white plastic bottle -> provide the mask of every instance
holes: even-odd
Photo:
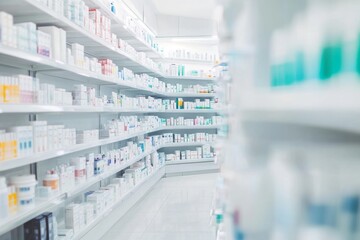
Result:
[[[3,219],[7,217],[9,213],[9,212],[8,205],[9,207],[8,200],[8,189],[6,183],[6,178],[2,177],[0,177],[0,219]]]

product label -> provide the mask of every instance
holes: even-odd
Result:
[[[19,85],[14,85],[13,90],[13,91],[14,102],[17,102],[17,104],[20,100],[20,90]]]
[[[52,190],[58,190],[59,188],[59,181],[57,180],[44,180],[43,183],[43,185],[47,187],[51,187]]]
[[[0,141],[0,161],[3,160],[5,160],[5,143]]]
[[[9,103],[11,101],[10,98],[11,100],[10,91],[11,93],[10,89],[10,85],[4,85],[3,92],[4,96],[3,94],[4,103]]]
[[[4,101],[4,85],[0,83],[0,103],[3,103]]]
[[[8,196],[8,205],[10,210],[12,211],[16,210],[17,202],[17,197],[16,193],[10,193]]]
[[[24,206],[29,205],[33,203],[33,199],[30,199],[26,200],[21,200],[19,201],[19,205]]]
[[[85,169],[81,169],[79,170],[75,170],[75,177],[77,178],[81,178],[85,176]]]
[[[13,158],[17,158],[18,156],[17,141],[13,141],[11,142],[12,156]]]
[[[29,192],[30,191],[30,187],[20,187],[18,188],[19,192]]]

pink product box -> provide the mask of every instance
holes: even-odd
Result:
[[[108,59],[101,59],[100,58],[99,63],[104,64],[112,64],[113,63],[112,60]]]
[[[108,64],[104,64],[103,66],[102,64],[102,74],[107,75],[111,75],[112,73],[112,66]]]
[[[99,36],[100,37],[102,36],[101,27],[101,14],[99,10],[100,9],[90,9],[89,12],[89,18],[94,22],[95,30],[95,34]]]
[[[113,41],[112,40],[111,25],[111,20],[108,18],[104,16],[101,16],[101,33],[100,37],[104,39],[109,42]]]
[[[37,34],[38,36],[37,41],[38,39],[37,48],[37,53],[43,56],[50,57],[51,53],[51,37],[50,35],[39,30],[37,30]]]

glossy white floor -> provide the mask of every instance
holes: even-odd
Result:
[[[112,228],[101,240],[211,240],[215,239],[214,228],[210,226],[210,210],[214,192],[215,182],[218,174],[201,174],[197,175],[164,178],[150,191],[148,195],[133,208],[117,223]]]

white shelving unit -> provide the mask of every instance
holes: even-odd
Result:
[[[95,240],[99,239],[103,236],[103,232],[107,232],[111,227],[108,223],[109,221],[114,222],[123,216],[128,211],[129,207],[131,207],[145,195],[161,178],[165,176],[165,168],[163,167],[151,176],[147,178],[124,196],[112,207],[105,212],[100,218],[96,218],[94,222],[76,234],[75,239],[91,240]],[[97,231],[102,228],[102,232]],[[101,221],[105,219],[106,217],[106,221]]]
[[[216,163],[214,159],[196,159],[192,160],[188,160],[172,161],[166,162],[166,176],[170,177],[171,176],[179,176],[191,174],[205,173],[209,173],[217,171],[220,169],[220,164]]]
[[[104,113],[108,112],[121,113],[178,113],[214,113],[221,112],[220,110],[212,109],[193,109],[189,110],[185,109],[158,110],[154,109],[131,109],[111,107],[102,107],[80,106],[66,106],[46,105],[42,105],[10,104],[0,104],[0,114],[7,113],[30,113],[28,112],[35,113],[64,113],[81,112],[85,113],[88,112],[93,112]],[[177,97],[188,97],[184,96],[180,95]],[[195,97],[194,95],[190,97]]]
[[[163,76],[163,78],[170,80],[179,80],[181,82],[183,80],[200,81],[204,81],[204,82],[208,81],[209,82],[213,81],[217,81],[217,79],[212,77],[204,77],[188,76]]]
[[[28,210],[18,212],[14,215],[6,219],[0,220],[0,236],[5,233],[18,226],[35,217],[45,211],[49,211],[62,203],[68,198],[72,196],[76,195],[82,192],[97,183],[127,168],[138,161],[149,155],[150,155],[158,150],[165,148],[203,146],[201,145],[209,144],[213,145],[215,143],[209,142],[192,142],[188,143],[172,143],[160,145],[148,151],[143,153],[128,161],[102,174],[94,176],[93,178],[88,179],[85,183],[78,185],[74,188],[67,191],[56,194],[48,199],[37,199],[36,205],[32,208]],[[198,159],[189,161],[185,160],[177,163],[179,164],[188,163],[213,162],[215,159]],[[20,162],[17,166],[25,165],[29,163]],[[6,169],[6,165],[2,166],[1,170]],[[175,160],[174,162],[170,165],[175,165]],[[8,166],[8,169],[12,168],[12,166]],[[101,216],[106,215],[104,212]],[[14,161],[13,159],[8,161]]]
[[[132,82],[123,81],[117,78],[107,76],[86,70],[44,57],[40,55],[32,54],[5,46],[0,45],[0,63],[8,66],[28,68],[34,71],[46,73],[46,75],[74,80],[89,83],[107,85],[115,85],[119,87],[127,88],[135,90],[141,93],[149,94],[154,96],[173,97],[196,97],[201,98],[210,97],[215,97],[217,94],[209,93],[166,93],[132,83]],[[166,77],[161,74],[157,74],[153,69],[153,75],[167,79],[203,81],[213,81],[216,79],[191,77]],[[151,75],[149,72],[145,71]]]
[[[355,88],[342,88],[330,86],[326,88],[313,91],[296,89],[288,91],[276,91],[259,93],[248,96],[246,100],[243,104],[242,119],[248,121],[259,121],[284,123],[293,124],[297,124],[310,127],[324,127],[335,130],[354,132],[360,133],[360,127],[358,123],[359,110],[359,106],[356,100],[360,98],[359,89]]]
[[[142,95],[160,98],[217,98],[217,93],[173,93],[163,92],[105,75],[93,72],[39,55],[29,53],[0,44],[0,70],[8,70],[10,74],[27,74],[34,77],[40,75],[46,80],[56,85],[81,84],[97,86],[101,92],[102,88],[108,88],[115,91],[128,92],[134,95]],[[162,72],[151,68],[127,53],[116,49],[103,39],[90,33],[63,16],[33,0],[14,0],[0,2],[0,9],[13,15],[16,23],[30,21],[40,25],[53,25],[63,28],[67,34],[67,43],[78,43],[84,45],[86,54],[99,58],[106,58],[110,59],[119,66],[128,68],[137,73],[145,73],[163,80],[180,83],[215,84],[215,78],[165,76]],[[79,125],[100,127],[103,117],[124,115],[173,114],[179,116],[217,115],[220,111],[216,109],[198,109],[188,110],[182,109],[168,110],[146,109],[130,109],[107,106],[102,107],[80,106],[62,106],[27,104],[0,104],[0,120],[5,119],[12,124],[23,123],[23,118],[47,120],[54,122],[64,121],[70,125],[75,124],[71,119],[76,115],[80,115]],[[45,164],[68,161],[67,157],[89,151],[103,153],[103,148],[116,144],[122,144],[128,140],[163,131],[189,132],[193,133],[197,131],[214,132],[224,125],[198,125],[194,126],[167,126],[133,132],[112,138],[100,139],[91,143],[78,144],[64,148],[15,159],[0,161],[0,174],[6,176],[21,173],[30,173],[38,176],[43,172],[38,172],[39,166]],[[95,186],[101,186],[101,182],[106,180],[144,158],[161,149],[186,148],[192,148],[209,144],[213,147],[216,143],[210,142],[184,142],[182,143],[171,143],[159,145],[104,173],[88,179],[85,183],[77,185],[71,189],[57,193],[46,199],[37,199],[34,207],[30,209],[19,211],[5,219],[0,219],[0,236],[15,229],[43,212],[60,210],[72,199],[80,196],[85,191]],[[123,215],[114,213],[124,213],[148,192],[153,185],[164,176],[169,166],[171,174],[195,171],[214,171],[219,168],[215,163],[215,159],[198,159],[179,161],[174,161],[159,169],[135,187],[110,208],[101,214],[91,223],[75,235],[73,239],[99,239],[106,229],[103,225],[105,218],[108,223],[114,223]],[[146,52],[148,57],[159,61],[163,60],[163,56],[129,29],[125,27],[123,20],[111,12],[109,8],[100,0],[84,0],[88,6],[100,9],[101,13],[112,20],[112,31],[119,37],[126,40],[138,51]]]
[[[194,59],[178,58],[164,58],[163,61],[165,62],[178,63],[193,64],[197,64],[210,65],[214,64],[214,61],[206,60]]]
[[[150,68],[139,62],[131,56],[126,53],[116,49],[110,44],[103,39],[83,29],[65,17],[60,15],[47,7],[42,5],[36,1],[28,0],[16,0],[14,1],[8,2],[2,5],[2,10],[12,14],[16,17],[16,21],[21,22],[31,21],[37,24],[54,24],[57,26],[62,28],[67,31],[67,38],[70,43],[79,43],[85,46],[85,52],[94,56],[113,59],[114,63],[130,68],[135,72],[147,73],[160,78],[163,75],[158,71]],[[19,9],[18,6],[21,4],[24,8]]]
[[[80,144],[70,147],[64,149],[60,149],[39,154],[35,154],[31,156],[20,158],[7,160],[0,162],[0,171],[3,171],[43,161],[81,151],[109,144],[127,140],[136,137],[143,136],[147,134],[165,130],[175,130],[208,129],[216,129],[220,126],[193,126],[189,127],[183,126],[175,126],[171,127],[161,127],[150,130],[133,133],[113,138],[102,139],[95,142]],[[180,143],[178,144],[168,144],[162,147],[190,146],[195,146],[200,144],[198,143]]]
[[[76,112],[87,113],[95,113],[93,112],[102,113],[144,113],[142,114],[149,113],[200,113],[198,114],[205,113],[215,113],[220,112],[220,110],[212,109],[197,109],[193,110],[179,109],[170,110],[136,109],[130,109],[111,107],[102,107],[80,106],[66,106],[46,105],[42,105],[28,104],[30,105],[22,104],[0,104],[0,114],[9,113],[72,113]],[[186,96],[178,95],[178,97],[188,97]],[[195,95],[194,95],[190,97],[195,97]]]
[[[360,94],[358,70],[343,67],[357,63],[358,59],[348,57],[359,49],[358,45],[350,52],[340,50],[341,54],[331,56],[331,62],[335,65],[326,65],[327,58],[326,51],[329,44],[335,38],[347,41],[342,28],[355,36],[359,35],[359,28],[345,21],[352,11],[358,11],[360,6],[358,1],[293,1],[288,4],[284,1],[223,1],[223,17],[221,37],[225,56],[229,56],[227,76],[222,76],[225,81],[232,80],[232,116],[230,120],[231,133],[226,143],[224,164],[221,171],[226,183],[226,207],[227,213],[226,236],[255,236],[261,240],[274,236],[285,239],[298,239],[304,237],[309,239],[324,238],[331,235],[338,239],[345,239],[348,235],[356,239],[359,235],[358,230],[351,231],[346,222],[347,230],[327,223],[340,223],[343,217],[341,210],[335,214],[324,217],[316,211],[321,206],[329,206],[334,209],[344,209],[342,204],[347,201],[349,195],[358,196],[357,187],[348,191],[358,179],[359,165],[359,157],[355,149],[359,149],[359,106],[358,101]],[[303,55],[301,60],[295,60],[290,75],[282,74],[286,71],[277,69],[289,55],[298,57],[299,53]],[[315,32],[321,41],[305,40],[301,38]],[[315,219],[319,216],[327,221],[324,225]],[[346,49],[351,45],[345,42],[340,48]],[[339,181],[344,175],[352,181]],[[314,21],[323,22],[312,29]],[[255,213],[246,209],[258,209]],[[242,216],[240,221],[233,216]],[[275,9],[270,14],[269,7]],[[282,10],[285,3],[287,10]],[[341,28],[334,28],[337,23]],[[326,230],[321,229],[326,225]]]
[[[0,45],[0,63],[8,66],[27,69],[38,72],[42,73],[46,73],[46,75],[63,78],[76,81],[90,83],[94,84],[109,85],[113,85],[126,88],[142,91],[146,93],[152,92],[151,89],[147,89],[142,86],[137,86],[133,83],[125,81],[121,81],[120,79],[89,71],[75,66],[70,65],[44,57],[40,55],[28,53],[20,50]],[[163,76],[160,74],[156,74],[156,71],[151,72],[159,77]]]
[[[200,163],[204,163],[213,162],[216,160],[213,158],[205,158],[203,159],[194,159],[178,160],[168,161],[167,160],[166,165],[172,165],[183,164]]]
[[[123,20],[121,19],[115,14],[110,10],[109,6],[106,6],[102,1],[90,0],[86,0],[86,4],[90,7],[100,9],[101,13],[110,19],[111,19],[113,26],[112,24],[112,29],[114,33],[126,40],[137,50],[142,52],[146,52],[149,57],[153,59],[163,59],[163,57],[161,53],[157,51],[142,39],[135,34],[131,29],[127,28]]]

